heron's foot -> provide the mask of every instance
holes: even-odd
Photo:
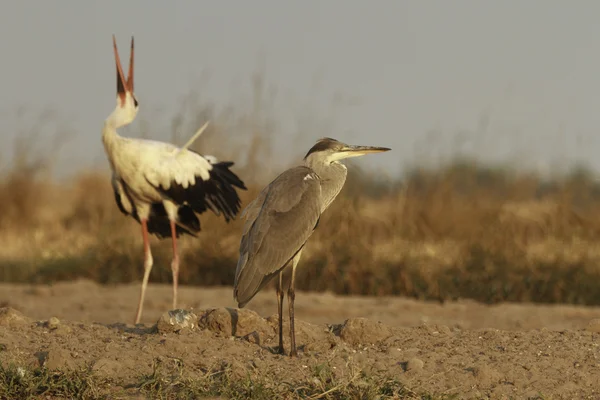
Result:
[[[290,358],[298,358],[298,354],[296,349],[293,349],[290,353]]]
[[[282,345],[278,347],[277,353],[283,355],[285,355],[284,347]]]

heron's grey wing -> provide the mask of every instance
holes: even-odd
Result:
[[[239,257],[234,285],[234,296],[241,308],[289,262],[304,245],[312,233],[320,217],[321,203],[321,188],[319,178],[311,169],[302,166],[288,170],[275,179],[267,188],[263,204],[258,213],[254,207],[248,211],[256,213],[255,219],[244,228],[244,234],[241,240]]]
[[[259,195],[244,208],[239,217],[244,217],[246,220],[243,227],[242,236],[246,235],[256,219],[260,212],[264,203],[266,196],[268,192],[269,186],[266,186],[259,194]]]

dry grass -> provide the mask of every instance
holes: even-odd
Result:
[[[441,300],[466,297],[488,302],[507,300],[600,304],[600,288],[592,284],[599,279],[600,186],[582,170],[549,182],[529,173],[487,167],[463,160],[432,170],[416,169],[393,182],[378,181],[374,175],[352,167],[346,188],[324,217],[304,253],[297,283],[300,289],[353,294],[394,294]],[[0,241],[0,280],[20,282],[47,282],[84,276],[105,283],[139,280],[141,275],[141,241],[138,224],[120,214],[114,202],[108,173],[104,171],[82,171],[66,184],[48,178],[49,160],[29,161],[24,169],[22,157],[17,157],[13,167],[6,169],[0,180]],[[237,160],[236,171],[249,185],[249,191],[242,194],[243,204],[247,204],[269,180],[281,171],[261,168],[271,155],[270,139],[278,128],[270,115],[269,96],[260,80],[256,77],[254,102],[261,106],[242,113],[231,109],[220,112],[188,97],[181,115],[173,119],[173,138],[179,142],[176,132],[184,136],[210,117],[213,123],[197,144],[197,148],[223,149],[215,156]],[[242,220],[227,224],[207,213],[201,218],[204,229],[198,240],[187,238],[182,241],[183,263],[180,282],[184,284],[217,285],[232,284]],[[155,264],[151,278],[153,282],[169,282],[169,242],[154,240]],[[224,146],[216,147],[215,138],[231,138]],[[298,162],[304,153],[299,150]]]
[[[405,387],[394,377],[369,375],[357,368],[352,376],[338,378],[327,364],[319,365],[306,376],[283,383],[266,374],[255,373],[241,378],[233,373],[227,363],[211,370],[201,370],[185,367],[180,363],[166,366],[157,359],[150,374],[141,374],[134,383],[105,378],[93,372],[92,367],[79,370],[50,370],[39,367],[33,369],[0,364],[0,399],[52,399],[65,398],[92,399],[166,399],[215,398],[264,400],[277,398],[288,399],[409,399],[418,400],[451,399],[456,397],[418,393]]]

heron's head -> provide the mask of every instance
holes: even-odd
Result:
[[[113,40],[114,54],[116,63],[117,75],[117,104],[115,110],[112,115],[116,127],[124,126],[132,122],[135,118],[137,114],[139,105],[134,93],[134,38],[131,39],[131,46],[129,67],[127,79],[125,79],[119,56],[115,37],[113,36]]]
[[[366,154],[383,152],[391,150],[390,148],[382,147],[369,146],[349,145],[331,138],[322,138],[310,149],[304,158],[304,160],[308,160],[310,158],[317,158],[325,163],[332,163],[347,158],[361,156]]]

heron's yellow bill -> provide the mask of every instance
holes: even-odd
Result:
[[[385,152],[392,149],[386,147],[366,146],[361,146],[349,145],[341,150],[342,152],[351,153],[351,156],[359,156],[372,153],[376,153]]]

